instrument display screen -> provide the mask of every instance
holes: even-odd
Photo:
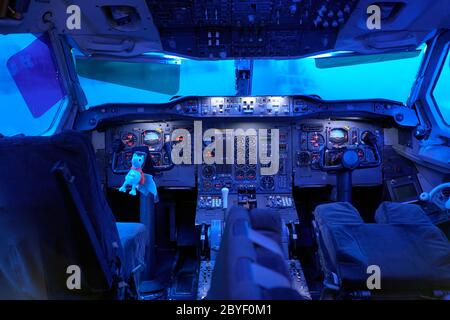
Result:
[[[155,151],[161,149],[162,140],[162,136],[160,132],[153,130],[148,130],[143,133],[143,143],[148,147],[150,151]]]
[[[340,128],[335,128],[337,129],[332,129],[329,134],[329,141],[334,144],[341,145],[348,142],[348,131],[344,129]]]

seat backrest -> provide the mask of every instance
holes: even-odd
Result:
[[[120,263],[123,255],[114,217],[102,192],[96,168],[95,154],[89,139],[80,133],[71,131],[49,137],[14,137],[0,138],[0,298],[15,299],[42,299],[95,298],[113,294],[113,284],[121,278]],[[68,283],[76,284],[69,266],[77,266],[81,272],[81,289],[69,290]],[[56,168],[57,163],[67,170],[62,172]]]
[[[240,207],[233,207],[229,211],[219,253],[216,260],[212,278],[211,288],[208,294],[208,299],[221,300],[250,300],[273,299],[301,299],[300,295],[290,287],[291,283],[287,270],[287,265],[283,258],[280,244],[258,231],[253,229],[248,209]],[[268,253],[278,262],[280,268],[274,268],[269,264],[265,264],[266,259],[261,256]],[[260,250],[258,243],[263,245],[266,249]],[[277,245],[279,249],[271,250]],[[284,268],[285,272],[278,271]]]
[[[254,282],[252,274],[251,266],[256,260],[256,252],[251,242],[247,236],[247,230],[249,226],[249,219],[247,209],[239,207],[233,207],[229,212],[227,217],[225,229],[222,238],[220,250],[215,263],[215,267],[213,272],[211,288],[208,294],[208,299],[221,300],[227,300],[236,299],[241,300],[254,299],[258,300],[262,298],[260,290]]]
[[[272,242],[277,243],[282,250],[282,233],[283,231],[281,218],[278,212],[268,209],[253,208],[250,212],[250,220],[252,229],[262,234],[263,236],[272,240]],[[285,277],[289,277],[289,273],[286,267],[286,261],[288,257],[267,249],[261,246],[256,245],[255,249],[257,253],[257,259],[258,263],[279,273],[284,275]]]
[[[432,221],[430,219],[419,205],[398,203],[392,202],[383,202],[378,208],[375,214],[375,221],[380,224],[432,224]]]

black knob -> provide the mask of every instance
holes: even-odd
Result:
[[[415,138],[420,141],[426,139],[428,137],[429,131],[426,127],[421,126],[417,126],[415,130],[414,135]]]
[[[377,142],[377,137],[370,131],[365,131],[362,135],[362,142],[367,145],[371,146],[375,146]]]

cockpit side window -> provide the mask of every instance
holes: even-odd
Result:
[[[441,116],[446,125],[450,126],[450,50],[448,50],[446,58],[441,70],[437,81],[433,91],[433,96]]]
[[[48,36],[44,34],[13,34],[0,36],[0,92],[1,105],[0,110],[0,133],[9,136],[18,134],[33,135],[51,135],[68,103],[66,94],[61,81]]]

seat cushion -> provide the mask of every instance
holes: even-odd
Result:
[[[124,250],[124,259],[123,264],[127,275],[130,275],[133,269],[140,265],[144,265],[145,261],[145,252],[146,246],[148,242],[148,233],[144,225],[140,223],[116,223],[121,243]]]
[[[368,278],[367,267],[373,265],[379,266],[381,271],[381,284],[382,290],[435,290],[450,289],[450,243],[442,232],[436,227],[430,224],[399,224],[393,225],[381,224],[329,224],[327,228],[329,232],[330,242],[334,246],[327,246],[326,250],[336,263],[336,269],[345,289],[354,289],[367,290],[366,282]]]
[[[429,224],[433,223],[431,221],[420,206],[411,204],[406,204],[391,202],[384,202],[378,208],[375,215],[375,219],[377,223],[392,224],[424,223]]]

